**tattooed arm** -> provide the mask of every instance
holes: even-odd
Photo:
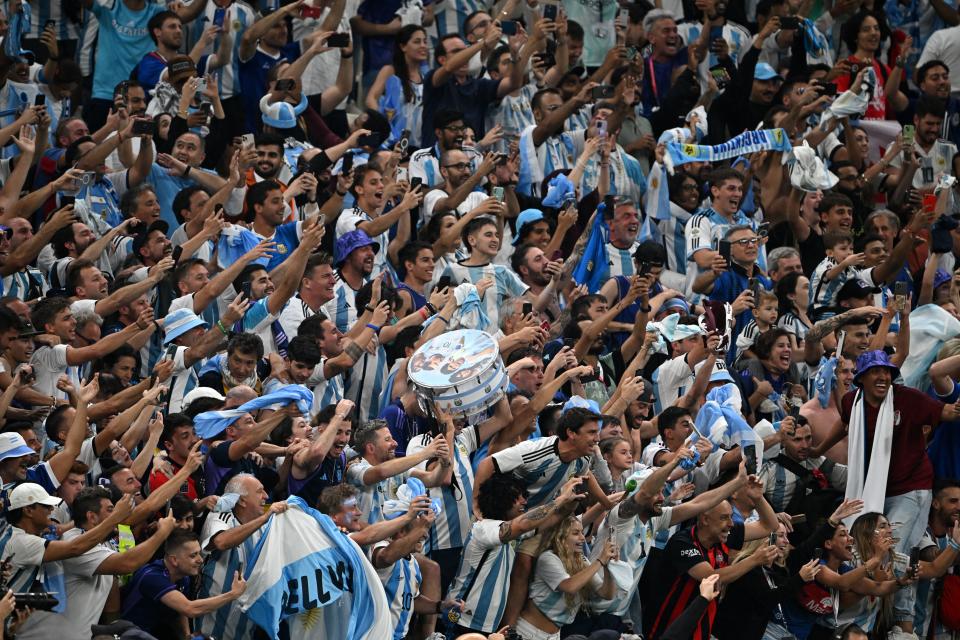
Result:
[[[859,317],[882,316],[883,310],[872,306],[868,306],[850,310],[818,322],[807,332],[805,339],[805,361],[809,364],[817,364],[823,353],[822,338],[832,333],[845,324],[851,319]]]
[[[501,542],[505,543],[518,538],[529,531],[540,528],[549,528],[555,525],[568,514],[577,501],[583,498],[584,494],[576,494],[576,489],[583,479],[575,476],[569,479],[555,500],[530,510],[511,520],[502,522],[499,535]]]

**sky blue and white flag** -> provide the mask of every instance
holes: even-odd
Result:
[[[561,208],[570,199],[576,200],[575,186],[573,184],[565,174],[559,174],[549,181],[547,193],[543,200],[543,207]]]
[[[935,360],[940,349],[947,340],[960,334],[960,322],[949,313],[938,305],[925,304],[910,312],[910,346],[908,355],[901,367],[901,372],[905,385],[925,391],[929,386],[929,369]]]
[[[728,383],[707,393],[706,401],[696,416],[694,432],[691,436],[691,442],[696,442],[700,437],[704,437],[714,444],[715,451],[720,445],[727,447],[735,445],[743,447],[750,445],[756,446],[758,462],[762,460],[763,446],[762,440],[744,419],[741,411],[742,399],[736,384]]]
[[[667,174],[663,166],[658,162],[654,162],[649,172],[647,181],[648,187],[643,199],[644,209],[647,215],[647,219],[652,218],[656,220],[668,220],[671,216],[671,210],[669,198],[669,191],[667,181]]]
[[[609,276],[609,267],[606,247],[609,237],[609,230],[605,218],[606,205],[602,203],[597,207],[584,253],[573,270],[572,277],[577,284],[583,284],[587,286],[590,293],[597,293]]]
[[[239,258],[259,244],[261,240],[255,233],[238,225],[228,225],[221,233],[218,243],[218,263],[221,269],[225,269],[236,262]],[[266,267],[271,259],[268,255],[255,260],[250,264],[260,264]]]
[[[202,439],[214,438],[240,417],[248,413],[262,409],[277,410],[291,402],[295,402],[298,408],[304,416],[309,416],[314,393],[302,385],[296,385],[290,384],[270,393],[256,398],[234,409],[205,412],[197,415],[194,420],[194,429],[197,436]]]
[[[672,174],[676,165],[694,162],[713,162],[729,159],[763,150],[789,152],[792,148],[790,138],[782,128],[747,131],[719,145],[706,145],[680,144],[674,141],[667,142],[667,152],[664,159],[667,170]]]
[[[4,51],[7,56],[13,58],[19,57],[26,52],[21,48],[21,40],[24,34],[28,34],[31,29],[31,9],[28,3],[22,0],[20,1],[21,10],[17,11],[13,8],[15,3],[10,3],[8,16],[9,24],[7,35],[4,44]]]
[[[814,389],[821,408],[825,409],[829,406],[831,394],[836,381],[836,369],[838,362],[837,356],[827,358],[822,356],[814,381]]]
[[[244,572],[248,587],[238,601],[242,610],[273,639],[277,640],[281,620],[287,620],[290,637],[299,640],[384,640],[392,637],[393,633],[386,596],[379,577],[361,550],[348,536],[341,532],[330,518],[311,508],[300,497],[290,497],[287,501],[290,507],[285,513],[271,516]]]

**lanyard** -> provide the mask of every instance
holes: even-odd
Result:
[[[653,59],[652,53],[648,60],[649,73],[647,74],[650,79],[651,87],[653,92],[654,98],[659,106],[659,99]]]

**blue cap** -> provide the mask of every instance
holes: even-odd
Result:
[[[900,375],[900,371],[898,367],[892,363],[888,354],[881,350],[873,350],[863,353],[857,360],[857,370],[854,379],[854,383],[859,383],[859,379],[867,370],[877,367],[885,367],[891,370],[891,373],[894,379]]]
[[[772,66],[764,62],[760,62],[756,64],[754,74],[754,79],[763,81],[770,80],[775,78],[779,79],[780,77],[773,68]]]
[[[682,310],[686,314],[690,314],[690,309],[689,304],[682,298],[676,297],[667,300],[661,307],[661,310],[674,309]]]
[[[523,211],[517,217],[515,226],[516,230],[516,234],[512,242],[515,247],[519,243],[522,232],[524,226],[544,219],[544,215],[540,210],[531,208]]]
[[[207,323],[201,318],[188,308],[182,308],[169,313],[164,319],[164,344],[168,344],[195,327],[201,326],[206,327]]]
[[[934,276],[933,288],[935,289],[951,281],[951,275],[944,270],[940,269],[937,269]]]
[[[597,402],[591,399],[586,399],[580,396],[572,396],[569,400],[564,403],[561,412],[562,415],[572,408],[581,408],[590,410],[599,417],[600,415],[600,408]]]
[[[289,129],[297,126],[296,118],[306,109],[307,104],[305,95],[301,95],[301,100],[299,104],[295,106],[283,101],[269,103],[269,93],[260,100],[260,108],[264,124],[279,129]]]
[[[373,246],[375,253],[379,251],[380,245],[372,240],[362,229],[356,229],[341,236],[335,243],[335,266],[339,267],[354,250],[367,246]]]

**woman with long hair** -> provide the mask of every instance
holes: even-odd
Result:
[[[597,559],[591,562],[584,555],[585,538],[580,520],[570,515],[554,529],[544,551],[537,559],[535,574],[529,589],[529,596],[515,627],[521,637],[548,640],[559,640],[561,626],[572,623],[583,604],[594,598],[611,599],[616,591],[612,574],[607,568],[609,562],[617,557],[617,551],[611,539],[606,540]]]
[[[428,70],[429,40],[423,27],[415,25],[408,25],[403,27],[396,36],[393,55],[393,63],[381,68],[365,99],[366,107],[380,111],[389,119],[391,128],[391,143],[399,140],[404,130],[409,130],[409,143],[412,148],[420,147],[421,133],[423,89],[423,79]]]
[[[809,280],[802,272],[791,272],[780,278],[776,286],[776,293],[779,304],[779,315],[777,326],[786,329],[790,334],[792,349],[799,354],[803,347],[803,343],[807,332],[813,323],[808,316],[807,311],[809,300],[808,292]]]
[[[869,101],[864,119],[884,120],[893,117],[895,112],[901,112],[908,107],[908,98],[900,89],[903,72],[913,41],[909,36],[904,43],[895,65],[892,69],[879,59],[882,42],[889,38],[890,31],[882,14],[878,17],[871,11],[862,9],[843,24],[841,35],[844,42],[853,54],[848,59],[852,72],[836,78],[837,89],[842,92],[850,88],[860,71],[865,67],[873,71],[862,76],[862,81],[871,84],[871,93],[867,96]]]

